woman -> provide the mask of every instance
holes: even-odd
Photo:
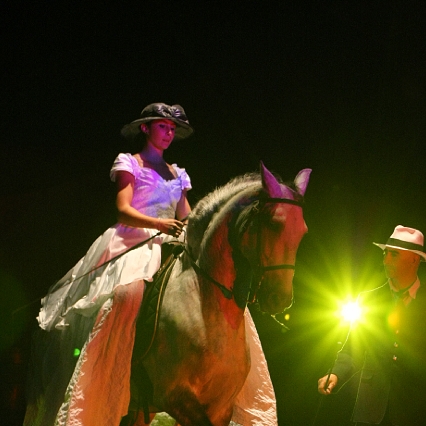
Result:
[[[80,425],[119,424],[121,417],[126,415],[130,396],[130,365],[134,338],[136,317],[143,295],[145,284],[159,268],[161,260],[161,244],[174,238],[183,238],[184,221],[191,210],[185,193],[191,188],[190,179],[185,170],[164,161],[163,154],[174,139],[184,139],[194,132],[181,106],[156,103],[144,107],[140,118],[121,129],[125,137],[145,135],[145,144],[138,154],[119,154],[113,165],[109,176],[117,183],[117,204],[119,222],[97,239],[83,258],[57,283],[51,288],[43,301],[38,319],[41,330],[37,333],[34,344],[32,373],[27,410],[24,425]]]

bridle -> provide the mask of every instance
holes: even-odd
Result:
[[[251,288],[248,303],[253,303],[256,298],[256,294],[260,287],[264,276],[264,273],[268,271],[284,269],[295,269],[295,265],[293,264],[262,265],[261,260],[262,247],[261,246],[261,231],[262,233],[261,219],[257,223],[257,239],[256,246],[257,264],[253,267],[254,273],[253,281],[256,282],[256,286]],[[303,207],[303,201],[284,198],[264,198],[264,199],[253,201],[250,212],[257,215],[262,211],[266,204],[273,204],[280,203],[296,205],[296,206]],[[234,295],[233,288],[229,289],[214,279],[203,269],[198,265],[186,248],[185,250],[196,272],[203,276],[219,288],[226,299],[232,299]],[[243,228],[246,230],[248,226],[247,225]]]
[[[261,235],[262,231],[261,222],[259,219],[257,229],[256,250],[258,263],[254,268],[254,278],[253,276],[254,289],[252,283],[248,303],[253,303],[256,299],[256,295],[262,283],[264,277],[264,273],[268,271],[287,269],[295,270],[295,264],[281,264],[264,266],[261,262],[262,247],[261,244]],[[257,211],[259,214],[266,204],[275,204],[279,203],[296,205],[303,208],[303,202],[296,200],[284,198],[267,198],[259,201],[259,207]]]

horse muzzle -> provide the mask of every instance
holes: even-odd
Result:
[[[256,298],[262,311],[272,315],[278,314],[291,307],[293,302],[293,297],[292,274],[291,275],[291,279],[283,270],[282,273],[274,274],[274,279],[263,279],[256,295]],[[283,282],[286,283],[283,287]],[[287,276],[282,277],[283,274]]]
[[[275,294],[270,294],[264,299],[258,297],[259,306],[262,311],[272,315],[280,314],[281,313],[292,306],[293,300],[293,296],[288,297],[284,298]]]

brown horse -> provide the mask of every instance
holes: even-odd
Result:
[[[186,247],[175,263],[165,292],[155,338],[149,351],[142,359],[134,355],[132,376],[137,377],[142,362],[152,384],[152,410],[167,412],[183,426],[222,426],[230,424],[235,398],[243,386],[250,368],[250,356],[246,341],[244,314],[247,303],[257,300],[262,311],[272,315],[280,313],[291,306],[293,297],[292,283],[297,249],[307,229],[303,216],[302,205],[311,170],[305,169],[298,173],[291,187],[283,184],[261,164],[261,173],[244,175],[215,190],[199,202],[189,216]],[[136,354],[138,342],[136,337]]]

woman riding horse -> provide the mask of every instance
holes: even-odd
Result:
[[[43,300],[38,320],[41,328],[35,335],[32,377],[24,426],[74,425],[91,426],[102,424],[118,425],[128,411],[130,396],[130,368],[137,316],[145,287],[145,282],[150,280],[160,265],[161,243],[182,235],[183,221],[190,211],[185,192],[192,187],[184,169],[165,163],[163,154],[174,138],[185,138],[193,132],[182,107],[178,105],[150,104],[142,111],[141,117],[123,129],[127,134],[146,135],[145,145],[137,155],[121,154],[115,160],[110,177],[118,183],[117,206],[119,213],[119,223],[109,229],[95,241],[87,253],[66,276],[53,286]],[[275,401],[271,382],[265,366],[266,373],[263,379],[268,402],[267,410],[272,412],[272,424],[276,424]],[[250,369],[245,361],[241,366],[244,376]],[[251,335],[259,341],[254,326]],[[242,340],[246,335],[237,326]],[[257,351],[263,356],[259,342]],[[242,406],[250,406],[246,401]]]

